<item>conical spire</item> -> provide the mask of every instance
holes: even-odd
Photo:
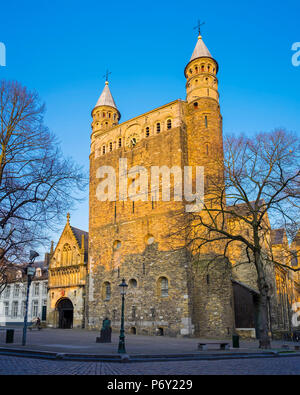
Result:
[[[190,61],[190,62],[195,59],[197,58],[204,57],[208,57],[213,58],[206,46],[202,39],[202,37],[200,34],[198,37],[198,40],[192,55]]]
[[[99,106],[109,106],[114,108],[117,110],[118,110],[111,93],[108,85],[108,81],[106,81],[105,84],[105,86],[96,104],[95,108]]]

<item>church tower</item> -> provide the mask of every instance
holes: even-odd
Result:
[[[188,166],[202,166],[204,171],[204,200],[206,207],[212,208],[221,204],[215,200],[214,185],[222,186],[224,182],[222,123],[222,117],[220,111],[217,74],[218,70],[218,64],[207,48],[199,31],[197,43],[190,59],[184,70],[186,81],[186,96],[185,114]],[[232,289],[230,277],[231,268],[227,261],[221,258],[224,248],[221,242],[211,244],[201,247],[200,254],[197,248],[196,241],[191,249],[190,282],[190,291],[192,302],[192,319],[195,329],[195,334],[201,336],[227,336],[231,334],[233,326],[232,295]],[[192,220],[190,224],[192,236],[195,231],[197,237],[209,237],[205,227],[199,227],[199,220],[196,219],[197,226]],[[211,217],[203,210],[199,214],[204,222],[209,222]],[[193,184],[195,184],[195,172],[193,172]]]
[[[220,111],[218,85],[217,75],[218,69],[218,63],[212,56],[206,46],[199,31],[198,40],[190,60],[186,66],[184,72],[186,79],[186,89],[187,95],[186,100],[187,104],[186,109],[186,120],[188,135],[189,166],[204,165],[205,176],[222,177],[223,171],[223,150],[222,127],[222,117]]]

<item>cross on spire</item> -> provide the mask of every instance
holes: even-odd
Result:
[[[112,73],[108,70],[107,69],[105,75],[103,75],[103,79],[105,76],[105,81],[108,82],[108,76]]]
[[[195,29],[199,29],[198,30],[199,37],[201,37],[201,26],[205,24],[205,22],[200,23],[200,20],[198,20],[198,22],[197,26],[194,27],[194,31]]]

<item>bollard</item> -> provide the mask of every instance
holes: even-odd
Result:
[[[239,335],[235,334],[233,335],[232,336],[232,342],[233,348],[239,348]]]
[[[14,329],[7,329],[6,332],[6,343],[13,343],[14,339]]]

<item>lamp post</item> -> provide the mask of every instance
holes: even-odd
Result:
[[[124,308],[126,291],[128,286],[126,283],[125,279],[123,277],[122,282],[119,286],[120,288],[120,293],[122,297],[122,302],[121,321],[120,335],[119,340],[118,353],[126,353],[125,344],[124,322]]]
[[[24,325],[23,330],[22,345],[25,346],[26,344],[27,325],[28,311],[29,292],[31,283],[33,278],[35,274],[35,268],[32,266],[36,257],[40,255],[39,254],[31,249],[30,254],[30,263],[27,265],[26,269],[27,279],[27,286],[26,303],[25,308]]]

